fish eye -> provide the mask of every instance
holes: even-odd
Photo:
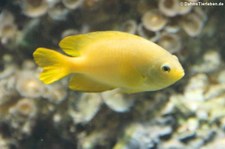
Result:
[[[170,72],[171,69],[169,65],[167,64],[163,64],[165,65],[162,65],[161,69],[165,72]]]

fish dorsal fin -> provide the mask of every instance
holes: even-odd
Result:
[[[99,31],[97,32],[93,32],[85,34],[74,35],[65,37],[65,38],[60,41],[59,45],[66,54],[73,56],[79,56],[87,50],[90,50],[94,48],[92,47],[96,44],[96,41],[104,40],[106,41],[112,39],[117,39],[119,38],[124,39],[129,37],[130,35],[130,34],[117,31]],[[88,48],[86,47],[90,47],[91,46],[92,48]],[[134,37],[138,37],[136,36],[134,35]],[[95,44],[91,44],[94,43],[95,43]]]
[[[75,56],[76,57],[81,55],[81,51],[85,45],[86,44],[88,43],[85,43],[85,39],[84,36],[86,35],[74,35],[72,36],[68,36],[61,40],[59,44],[59,45],[63,51],[67,54],[71,56]]]
[[[100,92],[113,89],[113,87],[108,86],[93,80],[81,74],[78,74],[74,75],[71,79],[69,83],[69,88],[73,90],[79,91],[90,92]]]

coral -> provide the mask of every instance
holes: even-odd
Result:
[[[158,44],[172,53],[175,53],[181,50],[181,45],[182,47],[181,40],[177,34],[167,33],[165,32],[164,34],[163,32],[158,41]]]
[[[189,15],[185,16],[184,17],[181,21],[181,26],[188,35],[193,37],[199,35],[202,30],[203,26],[203,22],[194,14],[187,14]]]
[[[215,51],[213,49],[208,51],[203,55],[202,62],[199,64],[197,64],[192,67],[192,72],[196,72],[211,73],[217,71],[221,66],[221,58],[219,54]]]
[[[79,33],[78,30],[74,29],[68,29],[64,31],[63,30],[61,37],[62,38],[63,38],[70,35],[74,35]]]
[[[64,20],[66,17],[69,11],[68,12],[68,8],[67,10],[64,5],[60,3],[55,3],[55,4],[51,6],[48,10],[48,13],[49,17],[50,17],[54,20]]]
[[[31,118],[35,116],[37,111],[36,107],[34,106],[36,106],[33,100],[31,99],[23,98],[25,99],[20,99],[16,104],[15,106],[10,107],[9,112],[11,114],[16,115],[14,116],[19,116]]]
[[[141,22],[138,24],[137,33],[138,34],[154,42],[156,42],[172,53],[180,53],[181,49],[183,49],[183,45],[182,43],[184,36],[182,32],[184,31],[188,36],[193,37],[197,37],[201,33],[206,21],[207,21],[207,16],[203,9],[198,7],[194,8],[194,7],[190,5],[186,6],[180,5],[188,2],[187,1],[167,0],[159,0],[155,5],[159,7],[155,10],[154,4],[152,5],[146,2],[140,2],[139,7],[143,7],[140,11],[142,16],[141,18]],[[145,5],[150,5],[148,6]]]
[[[13,14],[6,10],[3,10],[0,14],[0,22],[3,22],[0,25],[0,35],[1,43],[5,44],[9,42],[11,40],[15,39],[15,37],[17,33],[17,26],[14,21],[14,17]]]
[[[158,41],[160,37],[160,33],[159,32],[155,32],[147,30],[143,25],[142,23],[140,24],[139,24],[137,29],[137,33],[141,36],[154,42]]]
[[[120,30],[126,32],[130,33],[135,34],[137,30],[137,22],[134,20],[129,20],[125,21],[120,27]]]
[[[11,106],[8,111],[9,115],[5,118],[8,119],[10,121],[9,126],[11,129],[16,130],[11,134],[18,139],[22,139],[23,137],[28,135],[29,136],[32,132],[33,128],[35,124],[35,120],[37,117],[37,111],[36,106],[33,100],[31,99],[27,99],[23,98],[25,99],[19,99],[18,102]]]
[[[217,78],[219,83],[224,84],[225,82],[225,71],[224,70],[220,72],[218,76],[218,78]]]
[[[124,95],[120,93],[120,92],[116,90],[111,90],[113,91],[108,91],[101,94],[102,97],[105,104],[109,106],[109,107],[115,111],[120,112],[124,112],[129,111],[130,108],[133,104],[133,98],[128,95]]]
[[[167,16],[172,17],[178,14],[178,10],[177,12],[179,5],[179,1],[177,0],[159,0],[159,4],[157,5],[159,5],[159,9],[163,14]]]
[[[70,9],[74,9],[78,8],[82,5],[83,1],[84,0],[62,0],[62,2],[65,6],[66,7]]]
[[[73,107],[69,108],[69,114],[72,118],[75,124],[84,123],[86,123],[90,121],[95,115],[98,111],[101,105],[102,101],[102,100],[99,94],[91,93],[85,93],[80,97],[82,98],[76,99],[75,107]]]
[[[10,142],[13,142],[9,139],[5,138],[1,135],[0,136],[0,148],[3,149],[10,149]]]
[[[143,26],[147,29],[151,31],[158,31],[162,29],[166,25],[167,21],[166,17],[163,16],[160,12],[161,11],[155,10],[152,10],[148,11],[144,14],[142,18]]]
[[[66,86],[66,83],[62,81],[63,82],[56,83],[50,86],[47,86],[43,89],[45,90],[43,95],[42,93],[42,97],[46,99],[50,102],[55,104],[59,104],[65,100],[67,96],[68,92],[67,94],[67,90],[65,90]]]
[[[185,6],[181,6],[181,3],[184,3],[188,1],[186,0],[180,0],[179,3],[179,7],[177,7],[177,12],[178,14],[183,15],[187,14],[192,10],[192,6],[191,5]]]
[[[99,140],[101,140],[105,137],[106,133],[105,135],[104,131],[98,132],[99,131],[95,131],[95,132],[90,133],[92,134],[81,134],[77,137],[79,137],[78,147],[84,149],[95,148],[97,145]]]
[[[48,5],[47,0],[23,0],[22,5],[23,12],[26,16],[33,17],[39,17],[45,14],[46,12],[47,14],[48,9]]]
[[[43,94],[45,90],[44,89],[43,83],[39,80],[38,79],[38,73],[34,74],[33,71],[23,71],[19,73],[18,73],[17,77],[16,88],[19,93],[24,97],[33,98],[40,98]]]

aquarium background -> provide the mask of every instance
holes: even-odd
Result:
[[[0,149],[213,149],[225,149],[225,37],[224,15],[225,11],[225,2],[216,0],[99,0],[0,0]],[[97,93],[83,93],[69,90],[67,86],[68,78],[51,85],[45,85],[37,79],[41,69],[34,63],[32,54],[37,47],[46,47],[59,50],[58,43],[64,36],[103,30],[117,30],[136,34],[157,43],[178,57],[184,67],[186,74],[184,78],[171,87],[155,92],[147,92],[127,95],[115,92]]]

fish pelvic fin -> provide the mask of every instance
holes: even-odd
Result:
[[[70,66],[71,66],[68,55],[67,57],[53,50],[45,48],[38,48],[33,54],[34,59],[35,61],[43,70],[40,75],[39,78],[40,80],[46,84],[50,84],[70,74]]]

